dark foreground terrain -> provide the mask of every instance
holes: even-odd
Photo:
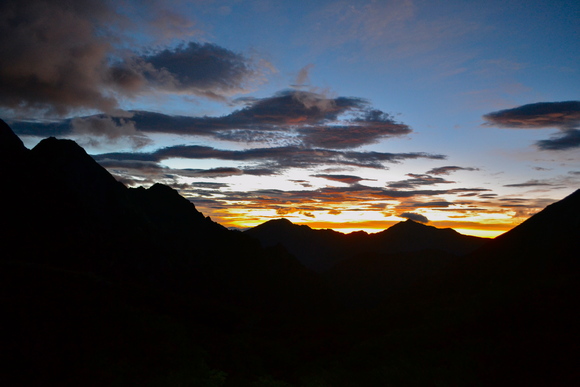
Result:
[[[338,237],[328,233],[307,243],[289,224],[282,222],[301,251],[290,252],[293,246],[257,240],[261,236],[227,230],[199,213],[192,204],[170,188],[159,184],[147,189],[129,189],[122,185],[72,141],[47,138],[30,151],[0,120],[0,173],[2,216],[0,275],[0,386],[514,386],[579,386],[578,316],[580,229],[580,190],[550,206],[506,234],[486,242],[406,222],[372,240],[359,233],[339,242],[356,248],[333,253],[325,239]],[[423,241],[419,249],[409,249],[407,238]],[[316,255],[303,246],[316,246]],[[266,229],[270,239],[276,232]]]

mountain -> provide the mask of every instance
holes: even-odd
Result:
[[[461,255],[471,252],[489,240],[489,239],[463,235],[451,229],[439,229],[409,220],[397,224],[381,232],[374,234],[368,234],[364,232],[357,232],[345,234],[330,230],[314,230],[305,225],[296,225],[285,219],[277,219],[268,221],[244,232],[259,240],[263,246],[274,246],[280,244],[299,259],[302,264],[311,269],[320,272],[328,271],[339,262],[363,254],[389,254],[413,252],[424,250],[435,250],[456,255]]]
[[[264,343],[273,335],[283,341],[295,321],[317,321],[333,308],[322,281],[281,248],[264,249],[254,239],[239,232],[230,231],[201,214],[192,203],[167,186],[156,184],[149,188],[128,188],[118,182],[73,141],[47,138],[29,151],[4,122],[0,120],[0,157],[3,162],[0,183],[2,195],[2,252],[0,260],[0,306],[3,311],[0,358],[0,385],[178,385],[184,383],[207,384],[220,379],[221,371],[212,371],[205,359],[211,357],[214,365],[241,379],[259,374],[259,366],[243,364],[248,357],[277,359]],[[302,323],[301,333],[308,335],[310,325]],[[236,336],[250,338],[234,343]]]
[[[16,140],[2,144],[9,149],[4,155],[19,154],[19,165],[7,164],[12,178],[1,181],[4,196],[3,221],[5,228],[4,259],[21,260],[74,269],[88,270],[100,274],[130,275],[184,287],[192,287],[191,279],[176,280],[186,273],[198,278],[200,286],[217,287],[208,279],[200,280],[212,271],[212,275],[225,276],[230,266],[242,270],[280,271],[279,264],[288,273],[308,276],[307,271],[297,262],[278,254],[271,256],[250,238],[238,232],[232,232],[203,216],[194,205],[169,187],[157,184],[147,189],[142,188],[130,189],[118,182],[72,140],[44,139],[30,151],[24,151]],[[12,138],[8,127],[3,123],[1,138]],[[224,266],[222,273],[216,272],[218,266]],[[200,267],[207,271],[200,274]]]
[[[576,360],[579,354],[580,342],[577,329],[580,323],[577,306],[580,289],[580,265],[578,253],[580,249],[580,189],[565,198],[549,206],[510,231],[496,238],[470,254],[454,260],[441,270],[416,282],[405,291],[384,300],[372,318],[365,322],[365,335],[373,335],[372,330],[380,337],[385,330],[385,322],[391,321],[391,329],[401,329],[401,336],[417,345],[417,336],[425,340],[419,347],[426,351],[429,346],[444,346],[446,353],[453,356],[460,355],[466,368],[470,365],[473,374],[481,385],[576,385],[580,380]]]
[[[357,243],[353,241],[352,235],[347,235],[331,230],[315,230],[305,225],[296,225],[286,219],[277,219],[268,221],[260,225],[245,231],[245,234],[253,237],[259,240],[263,247],[268,247],[282,245],[292,254],[297,257],[302,264],[311,269],[319,272],[327,270],[339,261],[344,259],[355,251]]]
[[[131,189],[116,181],[74,142],[48,138],[29,151],[4,122],[0,121],[0,175],[2,242],[0,260],[0,385],[19,386],[296,386],[452,385],[463,386],[568,386],[580,384],[577,362],[579,353],[577,299],[579,290],[580,190],[550,206],[506,234],[487,242],[412,222],[402,222],[378,234],[354,233],[345,235],[328,230],[315,230],[280,219],[255,228],[272,237],[265,248],[249,233],[233,232],[212,221],[174,190],[163,185]],[[324,266],[324,274],[307,270],[281,243],[285,237],[301,248],[304,262]]]
[[[457,255],[463,255],[473,251],[487,242],[489,239],[465,235],[461,234],[454,230],[449,228],[441,229],[431,226],[419,223],[412,220],[409,220],[399,223],[381,232],[371,235],[370,242],[379,253],[411,252],[425,250],[429,249],[442,251]]]

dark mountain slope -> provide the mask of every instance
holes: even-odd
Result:
[[[49,138],[29,151],[18,142],[5,124],[0,121],[0,138],[9,140],[2,142],[3,178],[0,182],[2,238],[0,304],[3,314],[0,357],[3,361],[0,382],[4,385],[175,385],[199,380],[207,384],[214,375],[204,359],[208,359],[232,378],[254,378],[267,371],[251,359],[268,359],[268,364],[281,364],[281,358],[310,352],[312,348],[293,347],[282,352],[266,343],[279,340],[281,349],[292,335],[310,335],[312,322],[324,317],[333,308],[321,281],[282,249],[262,249],[258,242],[242,233],[230,231],[206,218],[188,201],[167,186],[155,185],[148,189],[128,189],[118,182],[72,141]]]
[[[24,152],[20,143],[13,141],[14,151],[6,151],[6,155],[15,153],[24,154],[16,164],[11,164],[13,179],[2,181],[4,197],[5,252],[5,259],[22,260],[78,270],[88,270],[95,273],[128,276],[204,291],[206,286],[215,290],[226,281],[247,282],[248,289],[256,289],[269,281],[269,286],[279,287],[277,292],[289,293],[270,279],[271,272],[280,272],[280,276],[295,276],[314,279],[299,263],[283,254],[272,254],[261,248],[258,243],[240,233],[229,231],[198,212],[195,206],[169,187],[157,184],[148,189],[128,189],[118,182],[73,141],[50,138],[42,141],[32,151]],[[9,128],[5,125],[2,136],[10,138]],[[264,278],[250,285],[257,275]],[[268,295],[273,290],[261,289]]]
[[[331,230],[315,230],[305,225],[296,225],[286,219],[271,220],[246,231],[245,234],[249,235],[259,240],[264,247],[275,246],[279,244],[283,246],[291,253],[299,259],[302,264],[311,269],[317,271],[325,271],[341,260],[356,252],[356,246],[347,235]]]
[[[418,251],[402,252],[389,254],[371,253],[359,254],[338,263],[323,275],[329,286],[343,303],[350,308],[362,309],[373,307],[398,293],[407,289],[414,284],[441,270],[455,260],[456,256],[448,252],[437,250],[422,250]]]
[[[362,329],[368,336],[373,329],[378,336],[386,325],[402,331],[401,336],[415,343],[413,336],[423,336],[426,341],[417,347],[418,353],[433,350],[427,345],[435,345],[441,355],[462,354],[464,361],[471,363],[476,377],[482,385],[506,385],[523,384],[536,386],[555,385],[576,385],[580,380],[576,360],[580,352],[580,342],[577,328],[580,323],[577,307],[580,284],[578,253],[580,249],[580,190],[551,205],[509,232],[495,239],[471,254],[457,259],[438,273],[415,283],[411,289],[388,299]]]

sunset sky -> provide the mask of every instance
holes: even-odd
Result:
[[[347,232],[358,230],[377,232],[407,218],[473,235],[494,236],[507,231],[541,209],[580,188],[580,2],[571,0],[405,1],[200,0],[180,1],[4,0],[0,7],[0,115],[30,148],[48,136],[74,139],[119,180],[132,187],[164,183],[178,190],[205,215],[227,227],[246,228],[283,216],[295,223]]]

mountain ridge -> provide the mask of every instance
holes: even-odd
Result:
[[[319,272],[327,271],[339,262],[352,257],[361,253],[372,253],[389,254],[427,250],[439,250],[456,255],[462,255],[474,250],[488,241],[488,239],[464,235],[450,229],[441,229],[409,220],[402,221],[381,232],[370,234],[363,232],[355,232],[346,234],[331,230],[315,230],[306,225],[296,225],[287,219],[283,218],[268,221],[251,229],[245,231],[245,233],[258,239],[265,246],[272,246],[280,244],[293,254],[307,267]]]

